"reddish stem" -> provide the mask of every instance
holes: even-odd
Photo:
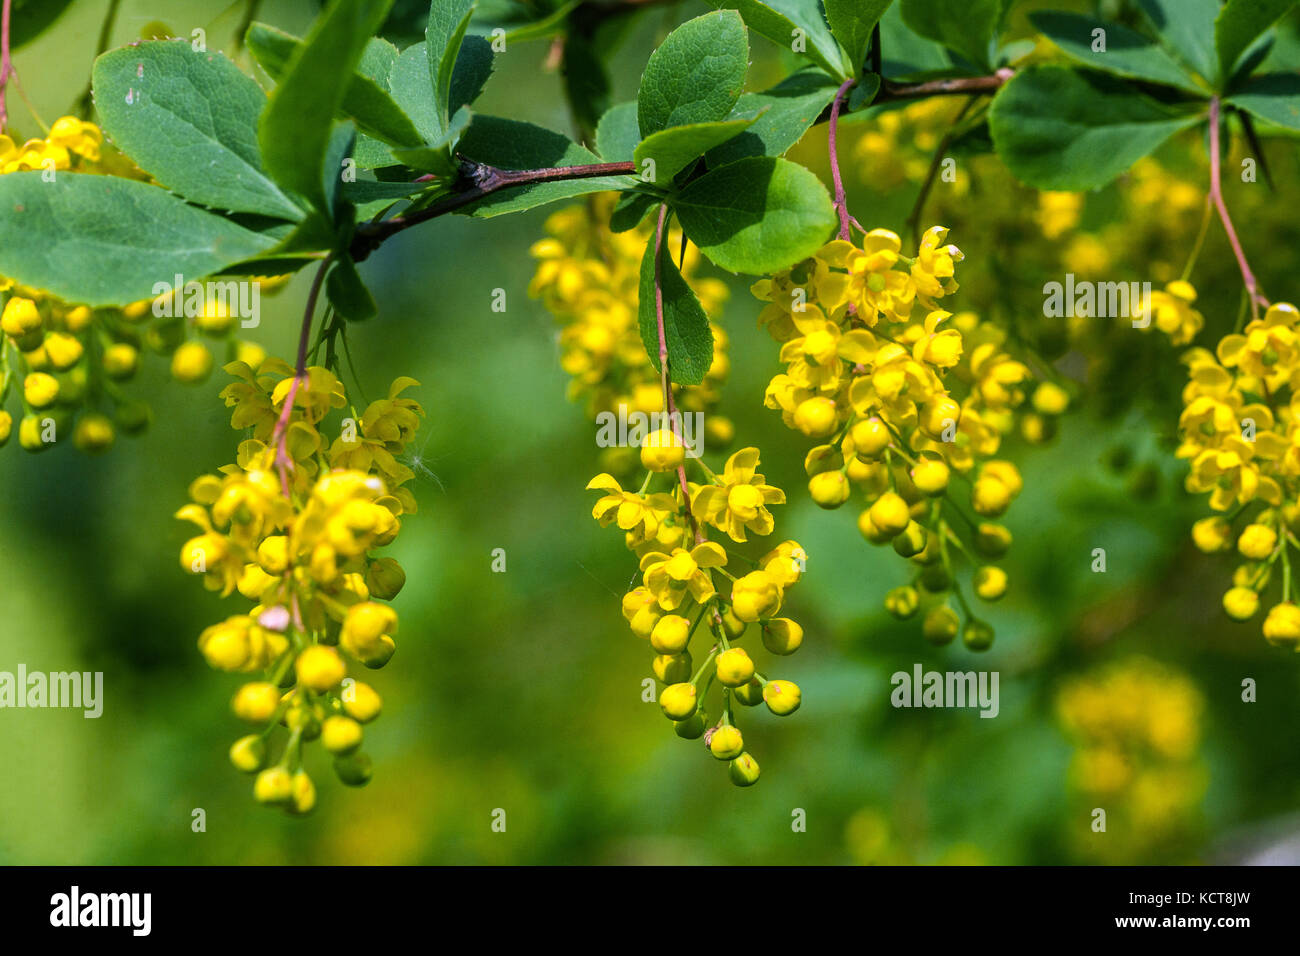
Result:
[[[838,121],[844,98],[857,81],[851,77],[840,86],[832,102],[828,130],[828,150],[834,190],[834,203],[840,222],[839,239],[849,240],[851,235],[850,227],[851,219],[847,207],[847,202],[838,160]]]
[[[3,0],[3,6],[0,10],[0,132],[3,132],[7,124],[7,106],[6,101],[8,80],[14,73],[11,60],[10,43],[10,29],[12,0]]]
[[[654,291],[662,389],[671,427],[678,441],[685,447],[685,441],[681,428],[680,418],[675,405],[670,377],[668,352],[664,314],[661,269],[661,251],[666,228],[668,208],[666,204],[660,204],[654,243]],[[684,462],[677,470],[685,512],[696,543],[704,541],[705,537],[692,512],[686,472]]]
[[[1238,264],[1251,303],[1252,313],[1258,316],[1258,305],[1268,306],[1268,300],[1262,295],[1257,281],[1250,267],[1229,214],[1222,192],[1220,153],[1220,99],[1216,96],[1211,98],[1209,107],[1210,155],[1211,172],[1210,181],[1210,197],[1218,212]]]
[[[328,256],[321,264],[313,280],[309,293],[301,328],[294,376],[272,435],[272,443],[275,448],[275,464],[280,476],[282,492],[286,498],[290,497],[289,471],[294,465],[287,451],[287,432],[297,391],[307,378],[306,365],[309,341],[317,301],[324,277],[332,261],[332,256]]]

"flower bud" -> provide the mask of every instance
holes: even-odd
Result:
[[[214,363],[213,354],[200,342],[185,342],[178,347],[172,356],[171,371],[174,378],[183,384],[200,384],[211,375]]]
[[[666,684],[675,684],[689,681],[692,673],[692,658],[688,652],[673,654],[661,654],[656,656],[652,663],[652,669],[658,680]]]
[[[763,698],[771,712],[779,716],[786,716],[792,714],[799,708],[801,701],[801,692],[798,686],[791,681],[781,680],[773,680],[767,682],[763,690]]]
[[[892,436],[886,425],[877,416],[854,424],[849,433],[856,457],[863,461],[878,460],[890,443]]]
[[[359,787],[367,784],[373,776],[373,765],[370,757],[362,752],[355,752],[351,754],[336,756],[333,762],[334,769],[341,782],[349,786]]]
[[[271,805],[287,803],[292,797],[292,779],[289,773],[284,767],[276,766],[261,771],[256,778],[254,788],[254,797],[260,803]]]
[[[751,623],[770,618],[779,611],[782,600],[781,588],[771,574],[761,569],[749,573],[739,579],[733,586],[732,605],[736,617],[742,622]]]
[[[765,648],[771,653],[779,655],[788,655],[793,653],[801,646],[803,639],[803,629],[797,622],[788,618],[774,618],[762,626],[762,642]]]
[[[684,444],[673,429],[667,428],[651,432],[643,441],[640,450],[640,459],[643,467],[652,472],[664,472],[674,470],[683,464],[685,456]]]
[[[346,675],[346,666],[335,648],[320,644],[307,647],[298,656],[295,662],[295,668],[299,683],[312,690],[321,693],[336,687]]]
[[[886,595],[884,601],[885,608],[891,615],[900,620],[905,620],[911,618],[919,608],[920,598],[919,592],[912,586],[900,586],[889,591]]]
[[[1277,532],[1272,528],[1263,524],[1253,523],[1244,528],[1237,542],[1237,549],[1247,559],[1259,561],[1268,558],[1276,548],[1278,540]]]
[[[741,732],[732,725],[724,725],[715,729],[707,736],[709,752],[716,758],[722,760],[731,760],[743,753],[743,738]]]
[[[697,705],[697,690],[693,684],[684,682],[671,685],[664,689],[660,695],[660,705],[665,715],[670,719],[676,721],[686,720],[695,713]]]
[[[999,600],[1006,592],[1008,585],[1008,577],[1002,569],[992,565],[988,565],[978,568],[973,577],[973,587],[975,592],[981,599],[991,602]]]
[[[844,473],[837,469],[816,474],[809,481],[809,491],[814,502],[824,509],[831,510],[839,507],[849,499],[851,492],[851,487]]]
[[[795,426],[805,435],[814,439],[827,437],[834,431],[838,422],[838,416],[835,401],[829,397],[819,396],[804,400],[794,410],[793,417]]]
[[[716,661],[716,674],[719,682],[728,687],[736,687],[747,683],[754,675],[755,667],[747,652],[741,648],[730,648],[719,655]]]
[[[732,782],[739,787],[749,787],[758,781],[760,774],[760,768],[757,762],[747,753],[743,753],[730,762],[729,775]]]
[[[344,711],[355,720],[363,724],[369,723],[378,717],[382,710],[382,700],[379,694],[366,683],[355,681],[345,687],[341,695]]]
[[[287,808],[292,814],[301,815],[309,813],[315,807],[317,796],[314,784],[307,773],[303,770],[299,770],[292,775],[291,782],[291,792]]]
[[[881,533],[891,538],[897,535],[905,529],[911,520],[909,507],[904,499],[894,492],[886,492],[872,504],[868,512],[872,525]]]
[[[1260,602],[1259,595],[1256,591],[1248,587],[1234,587],[1225,592],[1222,603],[1225,611],[1233,620],[1242,621],[1252,618],[1258,610]]]
[[[242,772],[253,773],[259,770],[264,766],[267,755],[267,749],[264,739],[258,735],[247,735],[236,740],[229,749],[229,757],[233,766]]]
[[[362,727],[357,721],[349,717],[334,715],[325,719],[321,727],[321,738],[323,746],[332,753],[340,755],[351,753],[361,746],[363,735]]]
[[[944,494],[949,484],[950,470],[948,466],[944,461],[933,458],[925,458],[920,460],[915,467],[911,469],[910,476],[915,487],[923,494],[929,497],[935,497]]]
[[[660,618],[650,634],[650,644],[661,655],[679,654],[686,648],[690,638],[691,623],[687,618],[674,614],[667,614]]]
[[[706,714],[700,710],[687,719],[674,722],[674,731],[676,735],[684,739],[697,739],[704,734],[706,727]]]
[[[1277,604],[1269,611],[1262,628],[1264,637],[1269,644],[1282,647],[1300,647],[1300,607],[1291,602]]]
[[[940,605],[931,609],[923,619],[922,632],[925,639],[932,644],[940,646],[948,644],[956,637],[960,624],[957,614],[950,608],[945,605]]]
[[[273,717],[280,703],[280,693],[274,685],[268,682],[250,682],[240,687],[232,701],[232,710],[239,719],[252,723],[260,724],[265,723]]]
[[[893,549],[902,557],[909,558],[919,554],[925,549],[929,539],[929,535],[926,529],[914,520],[909,522],[903,530],[893,538]]]
[[[994,631],[986,622],[972,620],[962,630],[962,640],[966,647],[973,651],[981,651],[986,650],[992,646],[994,639]]]

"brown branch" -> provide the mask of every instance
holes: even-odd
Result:
[[[467,187],[422,210],[359,226],[350,250],[355,261],[362,261],[376,248],[393,235],[418,224],[458,210],[502,189],[514,186],[631,174],[635,172],[635,165],[632,161],[522,170],[503,169],[466,160],[462,164],[461,181]]]
[[[1002,68],[993,74],[979,77],[961,77],[927,81],[919,83],[905,84],[884,80],[880,90],[873,100],[872,104],[945,95],[979,94],[996,92],[1015,72],[1009,68]]]

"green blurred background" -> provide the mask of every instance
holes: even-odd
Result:
[[[421,504],[392,551],[407,570],[398,656],[371,681],[385,698],[385,715],[366,733],[377,775],[364,791],[337,786],[318,747],[306,760],[321,789],[317,812],[303,820],[259,808],[225,751],[241,730],[227,706],[238,679],[209,670],[194,648],[199,630],[243,606],[205,592],[177,563],[189,527],[171,518],[193,477],[231,460],[237,439],[218,396],[223,375],[192,389],[172,383],[157,359],[131,388],[155,407],[153,429],[95,459],[64,446],[36,458],[11,445],[0,454],[0,669],[104,671],[104,716],[92,721],[73,711],[0,710],[0,863],[554,863],[1147,862],[1239,859],[1269,827],[1299,828],[1298,659],[1264,644],[1256,623],[1231,625],[1218,607],[1232,564],[1194,552],[1186,532],[1205,509],[1182,491],[1183,464],[1171,456],[1182,374],[1173,349],[1143,340],[1152,364],[1125,371],[1119,401],[1086,400],[1047,447],[1009,446],[1026,486],[1011,515],[1010,594],[987,614],[999,637],[987,656],[924,645],[915,622],[897,624],[879,606],[886,589],[905,582],[903,561],[863,544],[850,514],[820,512],[802,491],[804,443],[761,406],[764,384],[779,368],[774,344],[753,324],[760,307],[737,278],[726,311],[733,371],[720,411],[736,420],[738,444],[760,444],[768,480],[791,492],[777,526],[808,549],[808,571],[788,607],[808,630],[804,647],[782,670],[804,688],[804,706],[790,721],[756,715],[746,723],[747,742],[765,770],[759,786],[738,791],[696,742],[680,741],[640,692],[649,652],[628,633],[617,602],[635,569],[617,534],[597,528],[585,484],[598,469],[593,426],[565,398],[552,318],[526,292],[534,263],[527,253],[552,206],[504,221],[446,218],[400,236],[362,266],[382,314],[351,337],[363,387],[374,398],[396,375],[414,375],[429,419],[417,446],[426,467],[412,486]],[[1091,802],[1071,786],[1072,746],[1055,704],[1070,676],[1143,654],[1190,678],[1202,699],[1196,756],[1206,787],[1185,801],[1176,833],[1158,846],[1088,850]],[[68,109],[84,87],[106,3],[78,0],[56,27],[15,58],[24,88],[47,122]],[[477,108],[570,130],[557,75],[544,69],[546,43],[512,45]],[[920,662],[928,669],[1001,671],[1001,715],[984,721],[972,710],[893,710],[888,676]],[[1294,276],[1295,148],[1280,145],[1279,191],[1242,230],[1266,288],[1280,299]],[[210,47],[227,48],[245,5],[126,0],[112,39],[125,44],[158,19],[182,35],[204,26]],[[973,208],[968,223],[947,222],[968,255],[961,275],[988,274],[1000,256],[1024,302],[1034,302],[1046,277]],[[644,59],[668,27],[708,8],[689,2],[647,13],[611,59],[615,102],[633,98]],[[1216,225],[1203,262],[1223,290],[1203,290],[1210,341],[1231,327],[1239,290]],[[282,357],[291,351],[307,282],[301,277],[265,304],[256,340]],[[857,218],[901,230],[916,186],[885,195],[849,172]],[[317,7],[307,0],[264,3],[260,18],[302,34]],[[750,85],[759,89],[782,74],[778,51],[756,39]],[[825,173],[825,138],[815,131],[797,157]],[[1034,194],[999,190],[1000,200],[1029,223]],[[1017,299],[996,305],[963,290],[959,307],[1005,312]],[[14,125],[32,132],[24,107],[10,95]],[[1258,681],[1258,703],[1240,701],[1245,677]],[[1094,547],[1107,549],[1107,573],[1091,572]],[[506,549],[507,573],[491,572],[492,549]],[[191,832],[193,809],[206,811],[206,833]],[[494,288],[506,289],[507,311],[491,311]],[[506,833],[492,831],[494,809],[507,811]],[[794,809],[807,811],[806,833],[791,829]],[[1170,254],[1180,264],[1192,237]]]

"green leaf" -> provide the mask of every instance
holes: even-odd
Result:
[[[494,68],[494,55],[491,42],[484,37],[476,35],[465,35],[453,70],[448,103],[449,122],[453,122],[460,109],[473,103],[481,93]]]
[[[847,106],[850,111],[860,111],[873,102],[881,87],[881,78],[879,74],[873,73],[865,73],[850,91]]]
[[[631,161],[641,140],[641,134],[637,114],[637,102],[628,102],[612,106],[601,118],[596,129],[596,147],[602,159],[609,162]]]
[[[743,21],[735,11],[717,11],[686,22],[671,33],[650,57],[642,77],[638,97],[638,117],[641,134],[646,136],[672,126],[723,120],[727,117],[742,91],[748,60],[748,45]]]
[[[467,158],[503,169],[530,169],[591,164],[601,161],[594,154],[560,134],[526,122],[478,114],[460,142],[459,151]],[[482,218],[525,210],[547,203],[593,192],[625,190],[636,186],[636,180],[629,176],[605,176],[596,178],[534,183],[501,189],[466,207],[463,211]]]
[[[744,157],[759,155],[780,156],[798,142],[833,99],[839,85],[837,81],[816,68],[809,67],[788,77],[775,87],[760,93],[748,93],[741,96],[731,114],[731,118],[752,118],[754,125],[733,139],[709,151],[705,158],[712,168]]]
[[[188,42],[156,41],[111,51],[97,58],[92,73],[98,111],[107,137],[164,186],[194,202],[216,208],[295,220],[304,214],[265,173],[258,153],[257,119],[267,100],[260,87],[221,53],[197,54]]]
[[[1057,190],[1087,190],[1107,183],[1178,131],[1200,122],[1201,116],[1172,110],[1137,92],[1130,86],[1104,74],[1080,72],[1065,66],[1043,65],[1022,70],[1002,87],[990,108],[989,126],[998,154],[1016,178],[1035,188]]]
[[[343,181],[341,188],[341,194],[344,199],[357,205],[361,205],[382,200],[394,200],[403,199],[423,190],[431,188],[433,184],[428,182],[389,182],[365,179],[359,179],[351,182]]]
[[[712,6],[721,10],[737,10],[749,28],[772,41],[784,50],[804,54],[833,75],[846,79],[853,74],[843,62],[836,40],[823,17],[819,0],[705,0]]]
[[[259,134],[264,167],[280,185],[306,198],[327,215],[332,211],[323,189],[323,170],[334,118],[339,113],[367,41],[383,21],[392,0],[337,0],[317,20],[302,45],[295,49],[260,119]]]
[[[608,109],[611,92],[611,79],[604,61],[591,41],[576,33],[571,33],[565,38],[561,74],[564,82],[566,97],[579,128],[585,130],[591,130]]]
[[[14,51],[35,39],[57,20],[70,5],[72,0],[14,0],[11,9],[10,36],[10,50]]]
[[[636,228],[660,201],[654,196],[647,193],[629,191],[621,194],[610,216],[609,226],[614,233],[624,232]]]
[[[787,160],[768,157],[749,157],[723,166],[690,183],[678,196],[673,206],[686,234],[712,262],[730,271],[761,275],[779,271],[813,254],[827,241],[838,220],[825,186],[812,172]]]
[[[395,100],[417,127],[425,143],[431,143],[440,138],[444,128],[438,119],[434,88],[429,74],[427,45],[422,41],[409,47],[400,54],[390,73],[389,80],[389,89]]]
[[[952,66],[951,56],[943,45],[917,34],[904,23],[901,11],[901,4],[896,3],[887,9],[880,21],[881,32],[882,68],[884,75],[892,79],[911,79],[951,70]]]
[[[434,95],[435,115],[439,124],[434,139],[441,138],[447,129],[453,112],[450,106],[452,78],[455,66],[475,5],[475,0],[436,0],[431,5],[425,34],[428,69]]]
[[[1214,49],[1214,22],[1220,11],[1220,0],[1138,0],[1149,22],[1157,32],[1163,45],[1179,60],[1213,84],[1216,78],[1217,61]]]
[[[335,261],[326,278],[326,295],[332,306],[348,321],[364,321],[374,317],[378,312],[378,307],[372,295],[358,273],[355,262],[347,254]]]
[[[1293,130],[1300,130],[1300,77],[1295,74],[1265,74],[1254,76],[1244,83],[1238,91],[1228,98],[1227,102],[1244,109],[1262,119]]]
[[[398,146],[417,146],[423,141],[418,130],[386,90],[387,69],[379,82],[363,73],[359,64],[357,73],[352,76],[343,97],[341,113],[355,119],[359,129],[376,139]],[[253,23],[247,32],[246,41],[250,52],[273,79],[280,79],[292,55],[303,44],[300,39],[266,24]],[[374,69],[381,65],[374,57],[383,57],[383,53],[372,54],[368,67]],[[377,42],[393,51],[393,61],[397,58],[395,49],[382,41],[373,41],[367,50]]]
[[[1244,52],[1275,23],[1296,5],[1297,0],[1227,0],[1215,21],[1215,43],[1221,77],[1226,81],[1233,75],[1233,70]]]
[[[656,185],[667,186],[676,175],[710,149],[731,139],[752,125],[754,119],[734,119],[717,122],[700,123],[671,127],[648,136],[637,147],[634,154],[637,175],[645,181]]]
[[[1031,13],[1029,17],[1034,27],[1050,39],[1069,57],[1087,67],[1130,78],[1168,85],[1202,95],[1206,92],[1181,65],[1170,56],[1156,41],[1120,25],[1072,13],[1053,11]],[[1094,52],[1094,30],[1104,30],[1104,50]]]
[[[917,34],[933,40],[958,53],[980,68],[991,69],[993,42],[998,31],[1004,10],[1002,0],[900,0],[903,21]]]
[[[444,178],[453,178],[456,172],[456,165],[453,155],[453,147],[471,123],[472,115],[468,107],[462,107],[452,118],[441,143],[411,148],[393,149],[393,155],[396,160],[415,169],[433,173]]]
[[[869,48],[873,29],[893,0],[822,0],[831,31],[847,54],[850,73],[854,75],[861,70]]]
[[[667,349],[670,380],[680,384],[698,384],[703,381],[713,360],[713,337],[707,316],[694,293],[678,271],[665,241],[657,257],[664,329],[664,343]],[[655,241],[653,235],[646,247],[641,266],[639,288],[639,324],[641,335],[652,364],[657,371],[661,371],[659,332],[655,290],[656,270]]]
[[[0,273],[71,302],[97,306],[122,305],[157,295],[156,283],[172,284],[176,274],[195,280],[214,274],[239,261],[255,257],[272,246],[275,240],[187,203],[160,187],[122,178],[64,172],[48,183],[39,171],[0,175]]]

